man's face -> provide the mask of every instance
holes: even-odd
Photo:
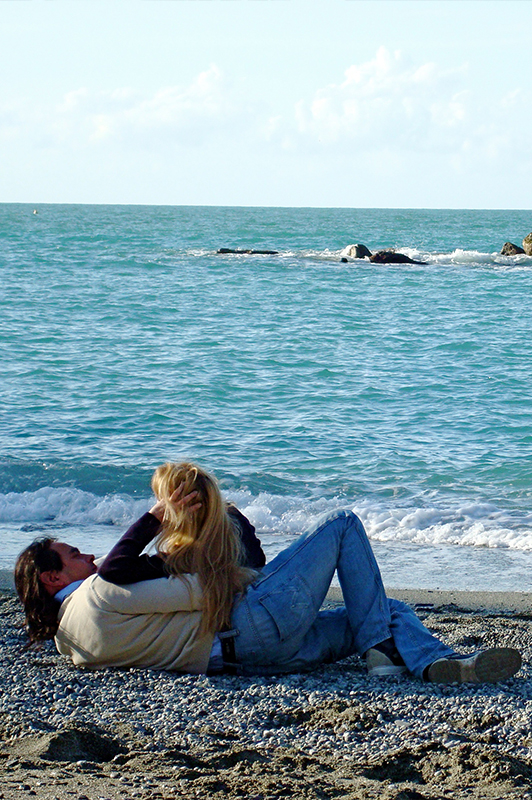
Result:
[[[94,562],[94,555],[81,553],[78,548],[69,545],[61,542],[53,542],[50,547],[58,553],[62,562],[62,569],[56,573],[62,586],[57,586],[57,591],[73,582],[85,579],[98,571]]]

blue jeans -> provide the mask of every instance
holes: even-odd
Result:
[[[338,511],[323,518],[265,566],[243,595],[237,598],[232,613],[232,626],[237,632],[234,641],[239,674],[267,675],[312,670],[321,664],[334,662],[356,653],[361,655],[374,645],[391,637],[410,672],[419,677],[430,663],[455,652],[430,634],[411,609],[403,603],[386,597],[379,569],[362,523],[351,511]],[[336,569],[346,606],[332,610],[320,610]]]

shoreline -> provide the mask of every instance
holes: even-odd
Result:
[[[385,587],[387,595],[414,607],[419,606],[427,606],[436,609],[449,606],[455,606],[456,610],[473,611],[489,611],[519,614],[532,614],[532,592],[478,591],[450,590],[402,589]],[[342,603],[342,598],[341,588],[331,587],[326,598],[331,602]]]
[[[412,606],[431,606],[436,609],[451,605],[469,611],[484,610],[523,614],[532,613],[532,592],[442,590],[438,589],[392,588],[385,587],[388,596],[402,601]],[[16,595],[12,571],[0,568],[0,594],[11,595]],[[342,600],[341,588],[332,585],[327,595],[327,602],[341,604]]]

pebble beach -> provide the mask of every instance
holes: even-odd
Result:
[[[429,629],[463,653],[485,646],[514,646],[523,653],[523,668],[514,678],[502,684],[449,686],[427,684],[410,677],[370,679],[361,660],[355,657],[312,673],[267,678],[191,676],[145,670],[79,670],[58,654],[52,641],[37,649],[27,649],[20,604],[6,585],[0,597],[1,656],[0,675],[0,799],[11,800],[36,796],[45,800],[142,800],[204,797],[267,800],[284,797],[406,800],[532,798],[532,711],[531,638],[532,596],[433,592],[394,592],[415,607]],[[328,605],[339,602],[338,592],[330,593]]]

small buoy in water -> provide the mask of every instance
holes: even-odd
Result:
[[[34,215],[37,215],[38,213],[37,209],[34,209],[33,212]]]

